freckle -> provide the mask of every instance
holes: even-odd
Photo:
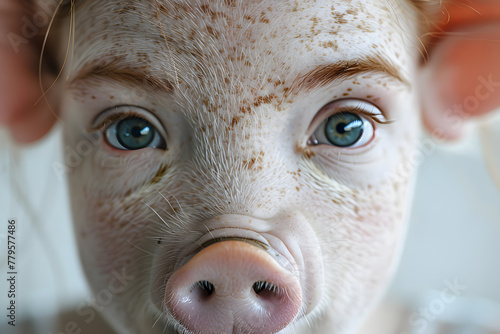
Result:
[[[347,93],[344,93],[343,96],[349,96],[351,94]]]
[[[300,188],[298,187],[295,188],[297,189],[295,190],[300,191]]]
[[[110,99],[114,99],[114,96],[110,96]]]
[[[373,98],[373,95],[368,95],[365,97],[369,99]]]
[[[92,96],[92,99],[96,99],[96,97],[94,96]]]
[[[348,88],[347,91],[350,92],[352,91],[352,88]]]

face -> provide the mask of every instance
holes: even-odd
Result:
[[[84,154],[68,171],[73,215],[82,261],[93,290],[108,288],[114,294],[103,310],[119,333],[346,333],[353,329],[374,303],[389,279],[403,237],[413,175],[411,163],[419,131],[419,109],[413,79],[419,54],[415,42],[417,16],[408,4],[389,1],[322,1],[83,1],[76,6],[75,43],[63,100],[65,146]]]

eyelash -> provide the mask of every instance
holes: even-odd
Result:
[[[376,123],[385,125],[386,124],[391,124],[395,121],[393,120],[382,120],[377,117],[379,117],[386,118],[382,115],[368,112],[362,108],[358,106],[354,106],[356,107],[342,107],[336,110],[332,113],[328,113],[326,117],[324,116],[321,118],[325,119],[335,114],[340,113],[346,112],[347,113],[355,113],[366,117],[373,120]]]
[[[107,129],[110,125],[121,120],[132,117],[136,117],[147,120],[144,116],[139,113],[133,111],[129,111],[127,112],[123,112],[112,114],[106,117],[102,120],[95,126],[86,131],[90,133],[95,132],[102,132]],[[115,107],[111,109],[117,109],[120,107]]]

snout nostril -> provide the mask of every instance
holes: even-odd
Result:
[[[275,285],[268,282],[262,281],[258,281],[253,284],[253,289],[256,294],[262,296],[267,296],[271,294],[275,294],[279,293],[279,287]]]
[[[211,282],[207,281],[198,281],[196,284],[201,291],[202,291],[204,296],[207,297],[211,295],[214,291],[214,286]]]
[[[276,333],[281,332],[298,317],[302,303],[302,291],[299,279],[283,267],[265,250],[243,241],[230,240],[216,243],[203,249],[196,254],[170,277],[165,288],[164,302],[166,309],[188,333]]]

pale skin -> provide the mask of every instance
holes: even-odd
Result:
[[[403,34],[397,33],[384,6],[345,5],[326,1],[268,7],[251,3],[233,8],[217,2],[207,8],[193,4],[191,8],[164,5],[161,14],[161,27],[167,36],[158,31],[157,10],[147,4],[138,4],[137,12],[147,13],[139,32],[128,31],[126,41],[114,33],[114,25],[103,34],[100,3],[94,3],[81,10],[79,24],[96,28],[80,31],[75,48],[73,76],[63,102],[66,143],[74,147],[85,138],[82,133],[98,126],[102,111],[114,106],[139,106],[151,122],[157,117],[162,126],[159,130],[166,133],[167,150],[149,148],[133,152],[119,151],[104,142],[69,175],[76,229],[87,274],[94,287],[105,286],[112,271],[152,272],[133,281],[130,287],[114,299],[114,307],[105,309],[120,332],[145,332],[157,318],[175,322],[169,310],[161,317],[163,282],[170,278],[184,251],[211,229],[245,227],[293,259],[302,289],[302,304],[296,319],[283,332],[344,332],[357,324],[379,294],[390,273],[404,228],[411,174],[402,178],[391,178],[418,140],[418,105],[405,76],[415,71],[416,55],[395,50],[408,50],[413,47]],[[326,116],[336,111],[322,108],[331,102],[348,98],[372,105],[384,105],[384,117],[377,108],[372,116],[386,121],[398,118],[398,126],[378,124],[378,136],[357,148],[341,149],[326,145],[308,145],[308,140]],[[307,88],[294,82],[316,68],[341,61],[371,63],[366,58],[390,65],[392,74],[369,69]],[[136,94],[137,86],[129,79],[135,75],[135,67],[150,71],[155,82],[170,82],[172,93],[161,89]],[[127,53],[129,42],[140,44],[143,35],[152,39],[145,56],[139,45],[137,52]],[[369,27],[357,28],[371,11],[385,18]],[[350,24],[343,24],[347,10],[355,10],[358,18]],[[109,53],[125,55],[111,66],[106,64]],[[251,16],[264,10],[267,16],[255,22]],[[122,311],[125,305],[141,305],[140,310]],[[360,49],[372,49],[371,54],[357,53]],[[344,48],[333,48],[330,44],[344,43]],[[116,74],[103,76],[94,73],[110,73],[109,66]],[[197,20],[188,21],[188,9]],[[162,332],[163,324],[150,331]],[[286,21],[296,23],[283,29]],[[130,112],[119,108],[114,114]],[[106,9],[113,13],[122,7]]]
[[[251,2],[233,7],[221,2],[185,7],[164,2],[162,7],[139,3],[125,10],[109,1],[105,17],[99,1],[79,9],[77,31],[74,57],[69,81],[61,91],[63,124],[66,144],[75,148],[86,139],[85,133],[96,133],[101,139],[84,160],[68,172],[76,231],[87,276],[96,291],[108,284],[113,272],[125,271],[134,277],[125,290],[117,292],[106,314],[117,330],[124,333],[174,332],[170,324],[179,323],[163,306],[162,285],[171,276],[185,249],[209,230],[231,227],[244,228],[261,237],[286,258],[291,258],[303,291],[299,314],[281,333],[347,333],[354,330],[377,299],[390,276],[402,240],[413,178],[411,168],[400,177],[400,166],[409,160],[418,143],[420,109],[419,92],[415,86],[419,55],[416,40],[394,23],[387,3],[322,1],[264,6]],[[344,149],[321,141],[317,128],[344,103],[351,101],[365,105],[372,115],[366,117],[373,128],[373,136],[361,144]],[[167,145],[132,151],[118,149],[106,129],[118,118],[133,112],[138,112],[155,126]],[[331,76],[326,82],[313,75],[318,69],[350,66],[360,69],[348,76]],[[5,120],[13,132],[28,130],[34,119],[26,116],[23,122]],[[409,29],[417,30],[417,14],[410,11],[405,21]],[[19,141],[31,141],[44,134],[45,130],[27,135],[15,134]],[[120,13],[124,21],[106,21],[109,13]],[[14,102],[4,115],[26,107]],[[160,324],[150,329],[158,317]]]

